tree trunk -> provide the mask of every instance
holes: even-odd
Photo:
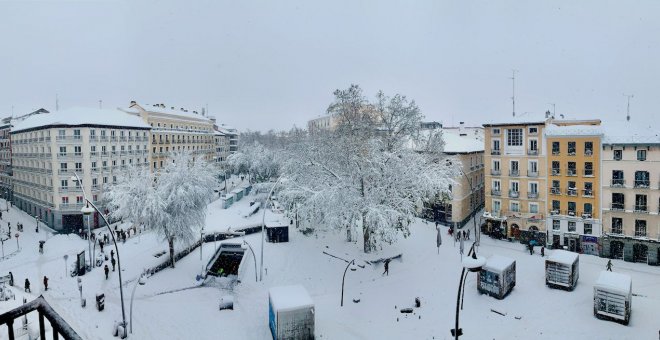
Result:
[[[168,240],[169,248],[171,263],[171,268],[175,268],[175,264],[174,249],[174,238],[169,238]]]
[[[362,217],[363,239],[364,244],[363,245],[363,249],[365,253],[370,253],[372,249],[371,241],[371,232],[366,222],[366,213],[363,212]]]

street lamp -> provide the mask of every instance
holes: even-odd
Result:
[[[131,295],[130,310],[130,332],[132,335],[132,324],[133,326],[132,318],[132,314],[134,294],[138,285],[145,285],[147,277],[146,272],[142,274],[141,275],[137,281],[136,285],[135,285]]]
[[[462,266],[463,266],[460,278],[459,283],[456,307],[455,328],[451,330],[451,334],[458,340],[460,335],[463,335],[462,330],[459,326],[459,313],[462,308],[462,292],[464,296],[464,287],[467,276],[466,269],[470,272],[479,272],[486,263],[486,259],[483,257],[479,257],[476,255],[475,246],[476,242],[473,243],[468,253],[468,256],[462,260]]]
[[[88,202],[81,210],[81,211],[85,217],[86,216],[88,227],[88,236],[87,234],[90,262],[90,272],[94,267],[95,266],[94,259],[92,258],[91,237],[91,228],[89,219],[91,214],[94,212],[94,209],[89,206]]]
[[[100,215],[109,231],[112,240],[114,245],[117,257],[118,275],[119,282],[120,296],[122,315],[122,326],[126,327],[125,309],[124,304],[123,293],[122,274],[120,260],[120,256],[114,233],[112,231],[110,228],[110,224],[105,216],[98,208],[94,203],[90,201],[86,195],[82,182],[79,177],[77,173],[74,172],[74,174],[71,178],[74,182],[78,182],[81,186],[84,198],[88,205],[90,206]]]
[[[341,302],[340,306],[344,307],[343,306],[344,286],[346,273],[350,266],[351,271],[356,271],[357,269],[357,267],[355,265],[355,259],[352,259],[348,264],[345,269],[342,280]]]
[[[254,260],[255,274],[255,282],[257,282],[258,281],[257,276],[257,270],[256,257],[253,250],[251,246],[248,242],[244,240],[243,242],[244,246],[248,246],[247,247],[251,252],[253,256]],[[245,249],[244,247],[243,249]]]
[[[263,280],[263,261],[264,251],[265,229],[265,216],[268,205],[268,203],[270,200],[275,188],[279,183],[283,177],[283,174],[279,176],[279,177],[271,189],[265,203],[265,205],[263,208],[262,224],[261,253],[260,258],[261,256],[260,273],[260,281]]]

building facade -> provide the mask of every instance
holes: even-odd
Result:
[[[603,207],[602,217],[604,232],[602,243],[602,256],[626,261],[647,263],[653,265],[660,265],[660,140],[657,134],[657,128],[637,128],[625,122],[606,132],[603,143],[602,156],[601,186]]]
[[[104,110],[84,108],[75,108],[44,115],[30,117],[17,124],[11,131],[14,192],[15,205],[55,230],[65,232],[75,232],[84,225],[81,210],[84,203],[82,187],[89,199],[103,207],[102,192],[115,182],[122,171],[130,165],[145,166],[150,163],[149,146],[149,135],[150,127],[140,119],[117,110]],[[90,221],[93,226],[99,226],[99,217],[95,212]],[[76,172],[83,182],[81,186],[71,178]]]
[[[338,123],[338,119],[336,115],[326,115],[316,118],[312,119],[307,122],[307,127],[310,132],[321,130],[326,130],[331,131],[336,128]]]
[[[599,120],[590,122],[584,121],[577,125],[565,125],[561,122],[550,122],[545,130],[545,146],[547,151],[547,168],[545,172],[549,174],[546,189],[548,196],[546,211],[550,212],[545,220],[548,227],[548,243],[556,248],[565,247],[570,251],[599,255],[598,242],[602,234],[600,194],[600,162],[602,133]]]
[[[484,140],[485,150],[484,162],[485,170],[485,222],[484,233],[497,237],[506,237],[523,240],[534,238],[540,244],[544,244],[546,240],[546,227],[545,223],[546,209],[546,193],[545,189],[547,184],[546,150],[543,146],[543,134],[545,126],[545,120],[520,120],[516,122],[493,123],[484,125],[485,136]]]

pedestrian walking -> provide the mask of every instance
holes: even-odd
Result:
[[[544,257],[544,252],[545,248],[543,245],[541,248],[541,256]]]
[[[45,289],[45,291],[48,291],[48,282],[49,278],[48,280],[47,276],[44,276],[43,281]]]
[[[113,273],[115,271],[115,267],[116,261],[113,256],[111,259],[112,269]]]
[[[40,241],[39,244],[39,253],[43,254],[44,248],[43,250],[44,243]]]
[[[108,279],[109,269],[108,265],[106,264],[104,268],[105,276],[106,280]]]
[[[2,218],[2,212],[0,212],[0,221]]]
[[[112,259],[114,259],[114,251],[112,248],[110,254]]]
[[[30,292],[31,294],[30,286],[30,282],[27,277],[25,280],[25,282],[24,286],[25,292]]]
[[[391,260],[392,259],[386,259],[384,262],[384,271],[382,275],[386,275],[389,276],[389,264]]]
[[[467,239],[470,240],[470,230],[467,230]]]
[[[103,254],[104,251],[103,248],[104,244],[105,243],[101,241],[99,242],[100,250]]]
[[[611,259],[609,259],[606,266],[606,270],[611,272],[612,270],[612,264]]]

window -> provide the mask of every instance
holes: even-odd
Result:
[[[622,193],[612,193],[612,197],[611,210],[622,210],[624,209],[625,199],[625,195]]]
[[[567,186],[567,195],[570,196],[577,196],[577,192],[576,183],[575,181],[568,181]]]
[[[585,223],[584,226],[584,234],[592,234],[593,232],[593,228],[591,223]]]
[[[648,171],[636,171],[635,174],[635,178],[634,187],[637,188],[649,188],[650,184],[650,180],[649,173]]]
[[[552,142],[552,153],[553,155],[557,155],[560,154],[560,143],[558,142]]]
[[[115,176],[113,176],[113,184],[117,182],[117,177]]]
[[[107,177],[103,177],[102,182],[103,184],[107,184],[108,182],[108,178]]]
[[[575,216],[576,214],[576,202],[569,201],[568,204],[568,215],[571,216]]]
[[[507,129],[507,145],[510,146],[521,146],[523,145],[522,134],[522,129],[518,128],[519,129]]]
[[[560,162],[558,161],[552,161],[552,175],[560,175],[561,171],[560,170]]]
[[[81,139],[81,130],[79,129],[74,129],[74,139]]]
[[[92,163],[92,167],[91,165],[92,169],[96,169],[97,167],[97,162],[95,161],[93,162]]]
[[[529,130],[529,134],[537,134],[538,132],[538,128],[536,127],[530,127]]]
[[[645,161],[646,159],[646,155],[647,151],[645,150],[638,150],[637,153],[637,160],[641,161]]]
[[[645,237],[646,235],[646,221],[644,220],[635,220],[635,236],[640,237]]]
[[[63,139],[66,133],[65,134],[65,130],[61,129],[59,130],[58,131],[58,137],[61,139]]]
[[[92,180],[92,184],[93,186],[97,186],[98,184],[98,180],[97,178],[93,178]]]
[[[61,188],[67,188],[68,186],[68,180],[61,180]]]
[[[584,152],[586,156],[590,156],[593,155],[593,142],[589,141],[585,141],[587,142],[584,142],[584,147],[585,151]]]
[[[511,167],[510,174],[512,176],[518,176],[519,174],[519,162],[517,161],[511,161],[510,166]]]
[[[61,146],[60,148],[59,146],[59,153],[61,156],[65,156],[66,154],[66,148],[65,146]]]
[[[647,206],[647,195],[641,194],[637,194],[635,197],[635,206],[634,210],[638,212],[646,212],[648,211]]]
[[[494,180],[492,184],[493,184],[493,190],[498,191],[502,190],[501,189],[501,184],[499,180]]]
[[[621,159],[622,161],[622,150],[614,150],[613,155],[614,160],[620,161]]]
[[[496,160],[494,160],[493,163],[493,170],[498,171],[500,171],[500,161]]]
[[[589,215],[590,217],[593,211],[593,208],[591,203],[584,203],[584,209],[583,213]]]
[[[94,153],[96,152],[96,146],[91,146],[90,149],[91,152]]]
[[[588,197],[592,197],[594,196],[593,189],[593,183],[589,182],[585,182],[584,185],[583,197],[584,196]]]
[[[614,234],[623,234],[623,219],[618,217],[613,217],[612,220],[612,231],[610,231]]]
[[[552,211],[553,211],[558,214],[560,210],[560,201],[554,200],[552,202]]]
[[[567,150],[569,155],[575,155],[576,153],[576,142],[574,141],[569,141]]]
[[[560,220],[552,220],[552,226],[553,230],[560,230]]]
[[[83,196],[77,196],[76,199],[76,203],[79,204],[83,203]]]
[[[511,211],[514,212],[518,212],[520,211],[519,207],[519,203],[517,202],[511,202]]]
[[[567,176],[577,176],[576,162],[568,162]]]
[[[591,177],[589,176],[594,176],[593,162],[585,162],[584,165],[584,176]]]
[[[529,212],[532,213],[537,213],[539,212],[538,208],[538,204],[534,203],[530,203],[529,206]]]
[[[106,130],[101,130],[101,136],[104,137],[106,136]]]
[[[91,137],[95,137],[96,136],[96,132],[95,129],[91,129],[90,131],[90,135]]]
[[[75,163],[75,168],[77,171],[82,170],[82,163]]]
[[[529,185],[529,192],[532,193],[538,193],[538,183],[534,182],[530,182]]]
[[[69,201],[68,197],[61,197],[62,203],[63,204],[68,204],[69,202]]]
[[[568,221],[568,232],[575,232],[576,230],[576,222],[574,221]]]
[[[67,169],[68,164],[66,163],[60,163],[60,169],[66,171]]]
[[[156,169],[157,167],[157,162],[153,162],[153,168]]]
[[[530,139],[529,142],[529,150],[528,154],[531,155],[538,155],[538,141],[535,139]]]
[[[81,148],[83,147],[79,146],[74,146],[74,150],[75,156],[81,156],[82,154]]]

